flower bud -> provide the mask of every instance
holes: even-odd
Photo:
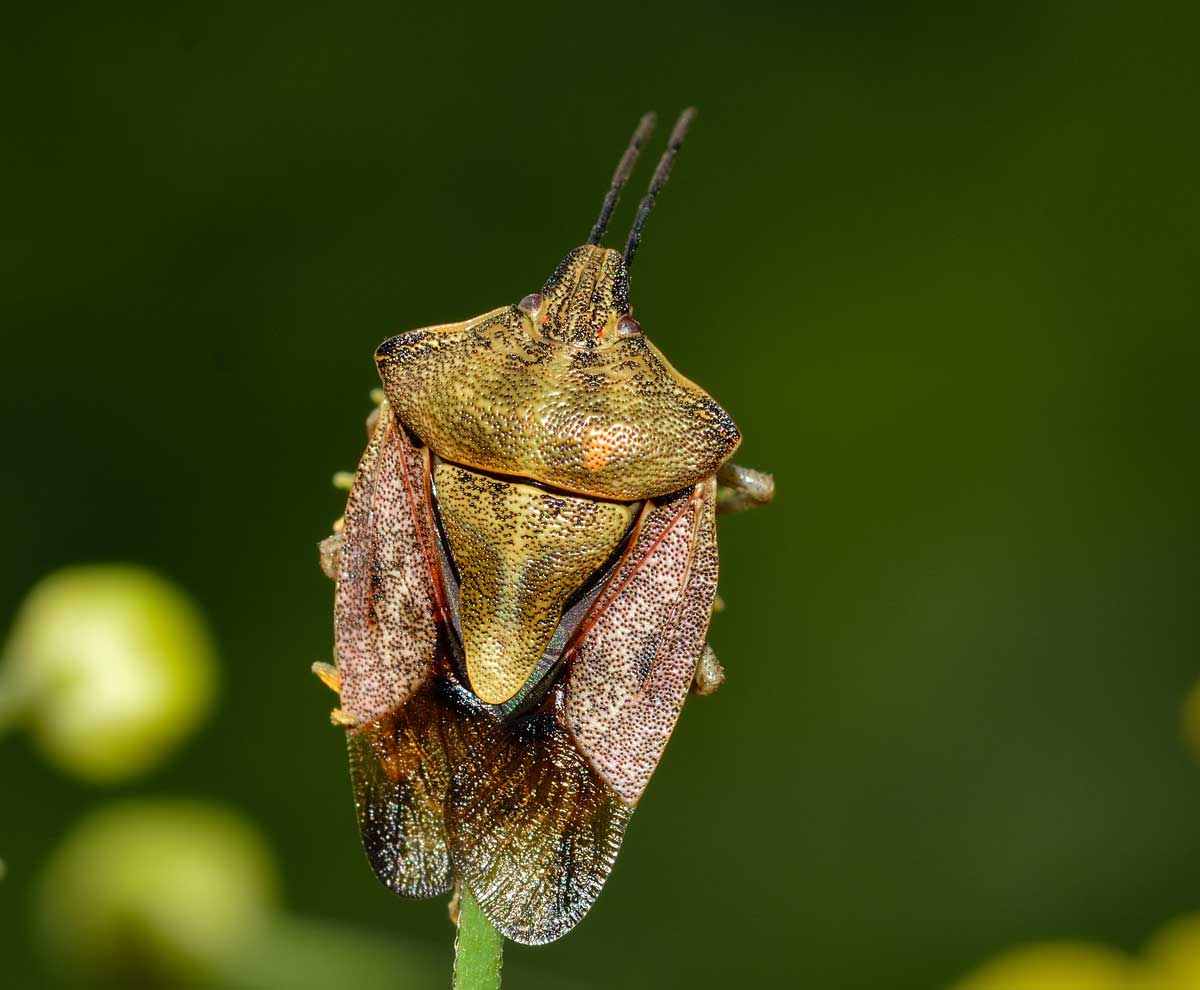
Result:
[[[1129,990],[1134,985],[1137,966],[1134,960],[1117,951],[1104,946],[1085,942],[1059,941],[1028,944],[1005,952],[986,963],[958,985],[963,990],[984,990],[990,988],[1009,990]]]
[[[150,571],[132,565],[95,565],[68,568],[46,577],[30,592],[20,608],[0,666],[0,726],[23,719],[47,756],[65,770],[89,781],[105,783],[133,777],[153,767],[199,725],[211,707],[216,685],[216,661],[207,628],[191,601],[175,586]]]
[[[162,799],[124,802],[103,807],[76,826],[52,857],[38,885],[35,919],[43,949],[64,977],[129,986],[178,985],[211,975],[263,935],[276,908],[277,879],[272,858],[261,836],[241,816],[216,805]]]

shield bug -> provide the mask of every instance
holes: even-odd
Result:
[[[731,418],[706,392],[677,372],[645,336],[628,302],[629,271],[649,213],[695,113],[688,109],[677,122],[621,252],[600,246],[609,220],[655,118],[643,116],[616,170],[589,240],[564,258],[539,292],[466,321],[402,333],[382,343],[374,355],[385,391],[369,421],[369,442],[353,479],[344,518],[321,548],[324,567],[335,580],[335,668],[318,664],[317,673],[341,695],[333,720],[345,727],[362,841],[378,878],[399,895],[431,896],[464,882],[496,928],[511,940],[533,945],[559,938],[584,917],[608,877],[628,822],[671,735],[688,693],[712,692],[724,676],[705,640],[717,583],[716,513],[770,501],[771,477],[728,463],[741,438]]]

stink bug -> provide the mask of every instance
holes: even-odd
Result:
[[[619,164],[588,242],[569,253],[539,292],[464,322],[405,332],[382,343],[374,355],[386,391],[369,421],[369,443],[352,482],[345,517],[322,547],[323,564],[335,583],[335,668],[318,664],[318,675],[341,695],[333,720],[347,729],[351,771],[363,844],[378,878],[399,895],[430,897],[465,883],[497,929],[513,941],[534,945],[559,938],[584,917],[608,877],[627,824],[674,728],[687,694],[714,691],[723,674],[705,640],[717,583],[716,513],[770,501],[771,478],[728,463],[741,438],[729,415],[704,391],[673,369],[629,313],[628,275],[647,217],[695,113],[682,114],[643,198],[623,253],[600,246],[608,221],[655,119],[644,116]]]

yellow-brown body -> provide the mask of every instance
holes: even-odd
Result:
[[[628,263],[637,240],[622,254],[597,244],[649,120],[645,117],[618,171],[590,243],[570,252],[539,292],[473,319],[399,334],[380,345],[375,359],[386,390],[349,495],[343,531],[322,554],[337,583],[335,626],[336,671],[319,671],[342,697],[337,722],[346,725],[363,843],[380,879],[397,893],[425,897],[464,882],[501,933],[531,944],[560,937],[582,918],[606,881],[628,821],[670,737],[703,654],[717,586],[716,477],[741,440],[734,422],[706,392],[677,372],[641,332],[628,304]],[[689,118],[685,113],[667,151],[672,158]]]

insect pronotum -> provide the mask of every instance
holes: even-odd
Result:
[[[644,115],[619,163],[588,241],[565,257],[539,292],[466,321],[406,332],[383,342],[374,355],[386,391],[369,421],[370,440],[353,479],[344,519],[322,546],[323,565],[335,582],[335,668],[318,664],[317,672],[341,697],[333,721],[345,727],[362,841],[376,874],[390,889],[405,896],[433,896],[465,883],[499,932],[518,942],[537,944],[561,937],[586,914],[607,879],[629,820],[664,750],[688,693],[713,691],[724,675],[705,641],[717,583],[716,513],[770,501],[771,477],[728,463],[741,438],[733,420],[706,392],[677,372],[643,334],[628,303],[629,274],[648,216],[695,115],[690,108],[679,117],[620,253],[601,244],[617,201],[656,119]]]

